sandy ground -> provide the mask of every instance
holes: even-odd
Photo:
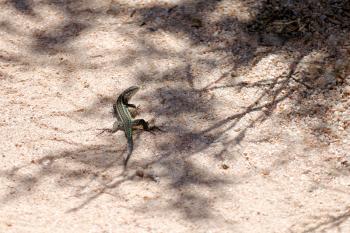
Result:
[[[350,198],[349,81],[348,73],[342,85],[336,85],[331,72],[307,76],[311,79],[313,93],[303,84],[287,76],[297,59],[300,71],[307,64],[336,60],[338,69],[342,62],[329,55],[329,49],[312,45],[306,48],[298,39],[282,42],[280,38],[265,36],[265,45],[242,28],[250,22],[263,2],[254,1],[130,1],[9,0],[1,1],[0,28],[0,137],[1,141],[0,194],[0,232],[72,232],[76,233],[151,232],[350,232]],[[97,136],[99,128],[111,127],[114,120],[111,111],[113,102],[120,92],[133,84],[142,88],[130,102],[140,106],[140,117],[154,122],[166,132],[153,135],[146,132],[136,132],[134,137],[135,147],[127,172],[123,173],[122,158],[126,148],[126,141],[122,132]]]

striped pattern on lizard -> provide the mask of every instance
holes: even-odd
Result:
[[[157,126],[149,127],[149,123],[143,119],[133,119],[131,114],[128,108],[136,108],[135,104],[130,104],[129,101],[136,93],[140,88],[136,86],[131,86],[122,92],[117,99],[117,100],[113,105],[113,115],[118,119],[114,123],[112,129],[102,129],[102,133],[105,131],[112,133],[114,133],[120,130],[123,130],[127,139],[128,146],[128,150],[126,155],[124,158],[124,166],[126,167],[128,161],[132,153],[133,149],[133,138],[132,134],[133,132],[133,128],[138,126],[142,126],[143,130],[150,132],[155,129],[160,130]]]

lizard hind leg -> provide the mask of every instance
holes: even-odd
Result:
[[[132,124],[134,125],[132,126],[142,126],[143,130],[147,131],[153,134],[155,133],[152,131],[157,130],[162,131],[161,129],[156,126],[151,126],[150,128],[149,122],[148,122],[143,119],[135,119]]]

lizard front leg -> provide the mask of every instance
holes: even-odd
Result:
[[[98,129],[99,130],[103,130],[97,135],[100,135],[105,132],[112,133],[114,133],[118,131],[123,129],[122,125],[119,121],[115,121],[111,130],[110,128]]]

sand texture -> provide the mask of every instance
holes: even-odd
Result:
[[[0,233],[43,233],[195,232],[276,233],[329,232],[350,232],[350,43],[350,5],[348,1],[325,1],[161,0],[108,0],[0,0],[0,140]],[[99,134],[101,128],[111,128],[114,120],[111,107],[120,92],[134,84],[141,88],[130,102],[140,107],[138,116],[160,127],[164,132],[147,133],[137,129],[134,134],[134,148],[127,170],[123,171],[123,156],[128,148],[123,132]]]

